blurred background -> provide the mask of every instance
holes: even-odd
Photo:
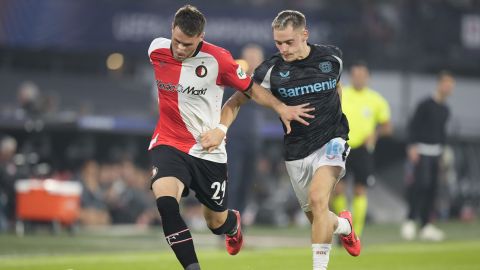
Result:
[[[153,75],[147,54],[149,43],[157,36],[169,37],[174,12],[185,2],[169,0],[158,1],[102,0],[0,0],[0,231],[20,233],[28,217],[20,216],[16,203],[19,187],[14,184],[23,179],[53,179],[78,183],[81,187],[80,209],[73,223],[80,228],[129,224],[144,228],[155,227],[161,223],[149,186],[151,175],[147,148],[157,117],[157,101]],[[438,198],[433,216],[439,221],[457,220],[472,222],[480,212],[480,65],[480,0],[406,0],[388,1],[304,0],[213,0],[209,1],[192,1],[207,17],[206,40],[229,49],[235,58],[241,58],[241,50],[247,44],[259,44],[267,57],[276,52],[271,33],[271,21],[282,9],[298,9],[306,14],[311,43],[333,44],[343,49],[345,70],[341,83],[349,84],[348,67],[359,59],[366,61],[371,71],[370,86],[384,96],[391,106],[393,136],[379,140],[375,153],[375,178],[369,182],[368,224],[403,222],[407,211],[404,190],[407,172],[405,151],[407,125],[417,103],[435,91],[438,71],[446,69],[454,74],[456,81],[455,91],[448,103],[451,109],[448,131],[448,146],[443,157]],[[249,155],[255,156],[256,162],[250,166],[252,184],[246,192],[247,198],[244,213],[244,223],[279,227],[304,226],[308,223],[301,212],[287,176],[282,157],[283,132],[276,114],[253,104],[253,115],[258,123],[251,126],[248,121],[235,123],[236,128],[252,130],[258,137],[258,149]],[[194,199],[186,198],[182,210],[191,227],[201,230],[206,228]]]

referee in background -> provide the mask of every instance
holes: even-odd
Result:
[[[367,212],[368,203],[367,196],[367,180],[373,173],[374,168],[373,153],[378,136],[382,136],[391,135],[392,129],[390,118],[390,110],[389,105],[385,99],[377,92],[368,87],[370,75],[366,63],[360,61],[353,64],[350,69],[350,77],[351,85],[343,88],[342,104],[342,108],[348,120],[350,128],[348,145],[352,148],[346,164],[347,171],[347,175],[352,175],[354,180],[354,186],[352,203],[353,223],[354,229],[358,236],[361,236],[364,226]],[[348,208],[348,202],[346,194],[346,184],[343,180],[336,184],[335,195],[332,201],[332,206],[335,212],[338,213]]]

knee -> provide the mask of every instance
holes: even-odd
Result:
[[[309,200],[310,206],[313,212],[319,213],[320,212],[328,211],[328,206],[329,200],[328,196],[319,192],[310,192],[309,196],[310,198]]]

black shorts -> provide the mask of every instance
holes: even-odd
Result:
[[[367,181],[369,176],[373,175],[374,165],[373,154],[368,151],[365,146],[362,146],[354,149],[352,148],[349,154],[346,164],[347,174],[353,175],[355,185],[356,184],[361,184],[365,186],[367,185]]]
[[[214,211],[221,212],[227,209],[227,163],[218,163],[198,158],[190,155],[170,146],[165,145],[161,145],[154,148],[150,151],[154,175],[151,180],[152,184],[160,178],[169,176],[178,178],[185,186],[182,196],[187,196],[190,189],[194,190],[196,198],[205,206]]]

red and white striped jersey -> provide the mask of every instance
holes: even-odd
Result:
[[[204,41],[199,46],[193,56],[180,62],[174,58],[171,51],[171,39],[157,38],[151,43],[148,54],[154,70],[158,92],[159,118],[149,146],[149,150],[159,145],[168,145],[196,157],[219,163],[227,163],[227,158],[224,141],[217,149],[210,153],[202,149],[200,142],[200,135],[205,131],[216,128],[220,120],[224,85],[242,91],[248,90],[253,82],[242,70],[227,50]]]

